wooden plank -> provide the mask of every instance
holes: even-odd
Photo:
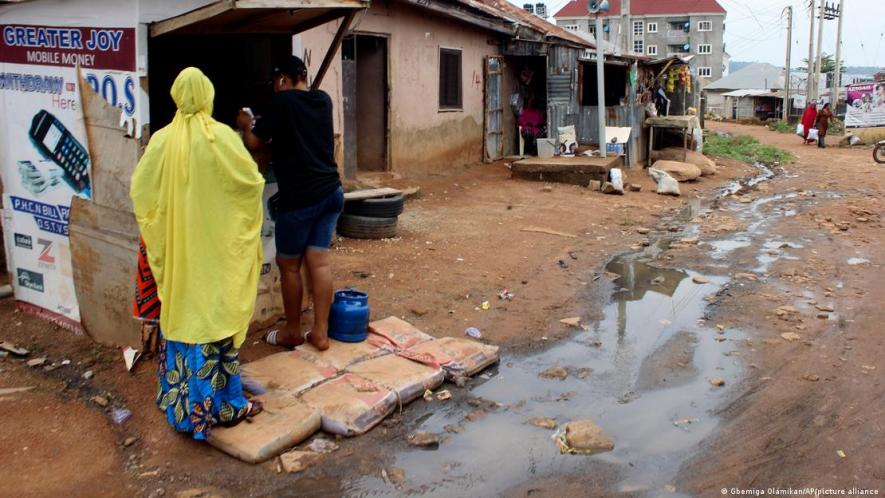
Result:
[[[556,170],[560,170],[563,168],[611,168],[613,160],[610,156],[605,158],[585,156],[578,155],[573,157],[554,156],[550,158],[530,157],[513,163],[512,167],[517,167],[525,169],[536,168],[540,171],[545,169]]]
[[[582,156],[570,157],[572,158],[563,157],[543,158],[533,157],[512,163],[511,168],[512,177],[534,181],[544,181],[587,186],[591,180],[606,181],[610,169],[621,165],[621,157],[609,157],[605,158]]]
[[[166,20],[151,24],[150,29],[150,36],[154,37],[174,31],[186,26],[214,17],[222,13],[235,8],[235,0],[220,0],[215,3]]]
[[[697,116],[693,115],[672,115],[668,116],[650,117],[645,120],[645,125],[664,128],[672,128],[691,129],[699,127],[699,122]]]
[[[349,11],[342,20],[337,32],[332,41],[323,60],[319,69],[315,75],[314,80],[310,87],[313,89],[318,89],[322,83],[326,73],[339,49],[343,39],[347,32],[357,11]]]
[[[367,8],[369,4],[368,0],[237,0],[234,5],[238,9],[296,9],[319,8],[343,8],[352,9]]]
[[[362,200],[398,195],[402,193],[400,190],[392,188],[378,188],[374,189],[359,190],[351,192],[345,193],[344,196],[345,201],[349,201]]]

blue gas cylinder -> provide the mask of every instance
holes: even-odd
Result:
[[[368,303],[368,294],[355,289],[345,289],[337,291],[330,311],[329,322],[329,337],[342,342],[361,342],[365,340],[368,334],[368,329],[370,310]]]

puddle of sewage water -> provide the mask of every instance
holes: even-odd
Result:
[[[454,434],[435,451],[406,448],[396,443],[392,465],[404,469],[408,480],[396,491],[376,476],[363,476],[341,484],[349,495],[421,494],[427,496],[488,496],[498,494],[535,478],[563,475],[585,470],[597,460],[616,466],[624,487],[648,490],[656,496],[663,495],[681,465],[701,440],[712,433],[718,422],[712,412],[728,388],[714,388],[708,379],[722,376],[730,386],[741,375],[737,360],[724,354],[733,349],[731,341],[715,342],[716,331],[698,324],[707,304],[702,297],[715,291],[728,279],[710,276],[708,285],[693,283],[694,272],[658,268],[626,256],[611,261],[605,269],[619,274],[611,303],[604,308],[605,319],[540,353],[519,357],[504,357],[490,379],[471,389],[471,395],[503,404],[476,422],[463,422],[464,433]],[[526,424],[533,417],[552,417],[561,425],[571,420],[591,418],[615,440],[615,451],[591,456],[560,454],[552,438],[555,432]],[[672,338],[685,331],[698,337],[684,367],[690,371],[676,386],[667,385],[668,369],[650,373],[657,384],[640,392],[637,382],[644,363]],[[435,402],[434,409],[414,430],[446,434],[444,426],[461,424],[469,408]],[[571,375],[564,381],[539,378],[539,373],[556,365],[568,368]],[[580,368],[593,371],[584,380],[574,375]],[[730,330],[726,337],[734,341],[742,335]],[[666,358],[654,363],[669,364]]]
[[[724,239],[708,242],[714,249],[713,257],[721,257],[725,254],[740,248],[749,247],[752,243],[749,239],[743,238],[735,238],[731,239]]]

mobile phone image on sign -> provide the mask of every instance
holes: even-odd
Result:
[[[45,110],[41,110],[33,118],[30,132],[30,136],[34,144],[42,154],[63,169],[65,181],[79,194],[89,186],[89,178],[88,174],[89,156],[86,149],[55,116]]]

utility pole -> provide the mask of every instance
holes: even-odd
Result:
[[[841,86],[841,44],[842,28],[844,13],[844,0],[840,0],[838,14],[837,34],[835,56],[835,69],[834,74],[833,89],[831,93],[831,100],[834,114],[836,112],[835,107],[838,103],[839,89]]]
[[[818,24],[817,57],[816,57],[814,86],[815,90],[815,98],[819,100],[821,96],[820,85],[820,77],[822,61],[822,46],[823,28],[825,16],[825,0],[820,0]]]
[[[622,26],[623,34],[621,38],[624,44],[624,49],[623,53],[629,54],[633,53],[633,32],[630,20],[630,0],[622,0],[621,4]]]
[[[813,67],[815,63],[814,52],[814,0],[809,0],[809,15],[810,19],[809,40],[809,45],[806,69],[807,76],[806,87],[806,103],[813,99],[812,91],[813,93]]]
[[[596,39],[596,54],[597,84],[598,90],[597,95],[598,99],[597,106],[598,111],[599,147],[600,157],[605,158],[607,155],[607,151],[605,123],[605,114],[606,110],[605,103],[604,59],[604,52],[601,41],[601,36],[603,32],[603,25],[602,12],[597,12],[595,22],[597,36]]]
[[[785,66],[784,89],[784,97],[782,107],[782,117],[783,121],[787,121],[789,117],[790,101],[790,88],[791,84],[790,80],[791,72],[791,47],[792,25],[792,15],[793,13],[792,6],[786,7],[787,15],[787,28],[786,47]]]

